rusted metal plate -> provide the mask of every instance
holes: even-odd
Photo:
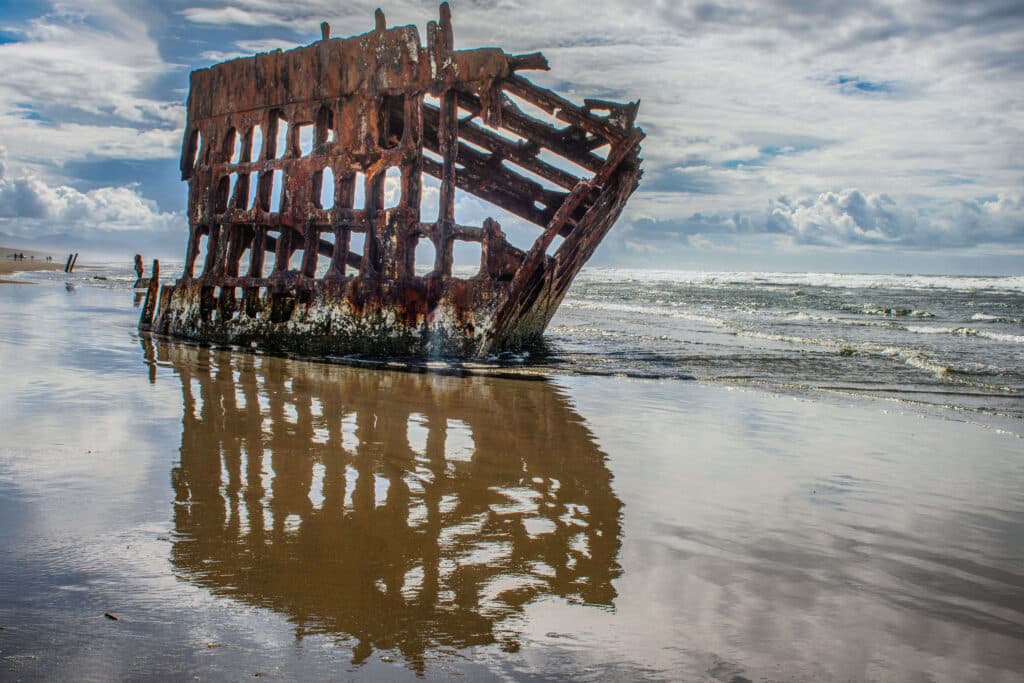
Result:
[[[181,161],[182,179],[189,182],[189,235],[183,277],[157,294],[153,287],[139,327],[197,340],[314,354],[349,353],[478,356],[528,345],[540,337],[572,281],[614,223],[640,179],[640,130],[634,124],[638,104],[588,100],[581,107],[528,81],[520,71],[549,68],[542,54],[510,55],[498,48],[455,50],[448,3],[428,26],[425,47],[415,26],[388,28],[380,9],[372,33],[335,40],[324,23],[322,40],[305,47],[232,60],[192,73]],[[543,231],[526,253],[509,243],[497,222],[489,218],[480,226],[459,225],[454,211],[457,188],[537,225]],[[453,246],[460,241],[480,243],[481,269],[468,279],[452,276]],[[441,181],[438,216],[421,216],[424,174]],[[417,276],[413,257],[419,240],[430,240],[436,254],[430,274]],[[387,202],[385,181],[389,170],[401,177],[397,201]],[[548,113],[549,121],[526,112],[531,106]],[[548,152],[573,164],[552,163]],[[564,241],[550,254],[556,237]]]

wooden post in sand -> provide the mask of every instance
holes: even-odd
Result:
[[[79,254],[76,252],[71,260],[68,271],[66,271],[70,273],[74,271],[73,270],[77,262],[77,259]]]
[[[144,278],[144,270],[142,257],[140,254],[136,254],[134,258],[134,267],[137,277],[137,278],[133,286],[134,289],[148,288],[149,284],[148,280]]]
[[[70,272],[71,264],[72,264],[73,254],[69,254],[65,267],[64,272],[66,273]]]
[[[153,259],[152,270],[139,324],[140,331],[148,331],[151,329],[157,300],[159,285],[159,260]]]

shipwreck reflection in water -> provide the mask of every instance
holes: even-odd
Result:
[[[621,503],[613,491],[610,472],[588,429],[558,389],[546,382],[451,377],[370,370],[302,362],[157,342],[145,355],[171,367],[181,380],[184,413],[180,465],[172,471],[175,499],[172,563],[181,577],[222,595],[281,612],[296,624],[296,634],[337,634],[356,638],[352,659],[359,664],[375,649],[396,649],[418,669],[429,650],[500,642],[505,649],[519,647],[513,618],[532,600],[551,595],[576,603],[612,607],[619,564]]]

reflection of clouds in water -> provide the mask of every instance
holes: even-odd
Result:
[[[149,438],[152,427],[140,414],[155,422],[165,418],[177,419],[179,406],[159,389],[151,390],[140,375],[136,348],[125,344],[126,328],[120,324],[96,325],[96,316],[108,313],[110,293],[82,287],[73,300],[64,289],[46,285],[5,286],[0,313],[0,435],[4,447],[0,483],[10,484],[24,500],[42,500],[59,489],[75,504],[39,512],[36,533],[63,534],[88,528],[104,528],[112,516],[125,515],[124,511],[111,511],[105,500],[112,490],[124,498],[140,495],[145,486],[148,464],[156,448]]]
[[[155,350],[158,362],[170,365],[180,378],[184,409],[180,466],[174,470],[176,536],[171,560],[180,575],[217,593],[279,611],[297,624],[297,633],[334,633],[355,636],[354,660],[361,662],[375,649],[397,648],[418,668],[434,648],[515,641],[515,622],[508,620],[531,602],[548,595],[577,604],[611,605],[616,594],[611,581],[617,577],[621,504],[611,488],[611,476],[591,436],[559,392],[547,383],[380,372],[161,344]]]
[[[903,415],[884,415],[872,405],[795,400],[748,391],[720,391],[655,382],[620,382],[615,392],[592,391],[600,383],[584,378],[565,378],[572,397],[610,458],[617,489],[629,509],[614,618],[591,613],[577,615],[557,605],[531,606],[523,646],[547,665],[594,673],[610,661],[648,663],[658,671],[687,672],[680,678],[729,680],[728,671],[750,679],[1019,681],[1024,637],[1024,510],[1020,496],[1019,440],[970,425]],[[602,634],[577,651],[553,654],[543,634],[561,630]],[[651,624],[665,624],[663,631],[652,635]]]

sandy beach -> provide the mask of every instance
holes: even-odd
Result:
[[[562,375],[539,381],[381,371],[198,347],[137,335],[131,289],[44,284],[0,290],[0,517],[0,677],[22,680],[223,678],[422,680],[598,679],[723,681],[860,680],[1014,681],[1024,666],[1024,508],[1019,436],[982,425],[904,411],[894,404],[841,397],[800,398],[694,381]]]
[[[65,261],[58,262],[57,256],[46,252],[0,247],[0,284],[23,284],[27,281],[7,278],[3,276],[21,272],[52,270],[63,270]],[[12,254],[24,254],[24,259],[13,259]],[[51,257],[52,261],[46,261],[47,257]]]

